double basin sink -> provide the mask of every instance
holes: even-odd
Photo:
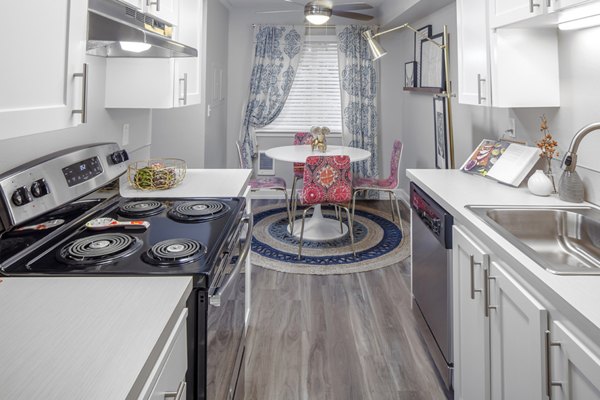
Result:
[[[548,271],[555,274],[566,275],[600,275],[600,210],[590,207],[583,206],[563,207],[513,207],[491,206],[466,206],[493,229]]]

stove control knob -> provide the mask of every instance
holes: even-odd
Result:
[[[46,179],[39,179],[32,184],[31,189],[31,193],[32,193],[34,197],[38,198],[46,195],[50,193],[50,190],[45,180]]]
[[[120,150],[113,153],[109,156],[109,158],[112,164],[119,164],[128,160],[130,159],[126,150]]]
[[[34,200],[33,199],[27,187],[23,187],[19,188],[14,191],[11,198],[14,205],[18,206],[22,206]]]

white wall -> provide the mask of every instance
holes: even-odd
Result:
[[[596,48],[600,28],[559,33],[561,93],[561,107],[542,109],[505,109],[460,105],[456,98],[452,99],[454,123],[456,165],[460,165],[483,138],[497,138],[510,126],[509,118],[516,118],[517,138],[532,143],[539,139],[539,116],[545,113],[548,118],[551,130],[557,139],[562,155],[568,147],[571,138],[577,129],[589,123],[600,120],[600,112],[593,96],[600,91],[600,81],[597,77],[597,72],[600,68],[600,55]],[[432,95],[406,92],[402,90],[404,75],[404,63],[413,60],[413,32],[403,31],[381,37],[381,43],[388,51],[388,55],[381,59],[381,109],[382,149],[389,149],[397,137],[406,145],[401,166],[402,189],[408,191],[408,180],[403,172],[407,168],[434,168],[433,121]],[[585,139],[580,154],[580,166],[578,170],[584,180],[588,194],[587,199],[597,203],[600,199],[600,161],[593,151],[600,149],[600,132]],[[450,36],[450,65],[452,81],[457,88],[456,35],[456,13],[455,2],[421,19],[408,22],[417,27],[433,24],[433,33],[440,33],[444,24],[448,25]],[[382,154],[384,166],[383,172],[388,174],[390,154]],[[592,171],[586,170],[583,166],[590,167]]]
[[[149,153],[148,148],[150,141],[150,112],[146,110],[105,110],[104,105],[105,77],[105,59],[100,57],[86,56],[86,61],[89,65],[89,88],[88,96],[89,108],[88,123],[72,128],[19,137],[0,141],[0,173],[44,155],[70,147],[101,142],[116,142],[122,146],[122,138],[123,124],[128,123],[130,127],[129,143],[123,146],[136,158],[147,158]]]

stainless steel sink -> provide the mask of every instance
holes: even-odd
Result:
[[[513,207],[491,206],[466,206],[491,227],[547,270],[555,274],[572,275],[600,275],[600,210],[589,207]]]

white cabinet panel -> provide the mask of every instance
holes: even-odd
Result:
[[[459,74],[458,81],[458,99],[460,104],[481,105],[491,105],[489,50],[489,32],[487,20],[487,1],[475,0],[457,0],[457,16],[458,70]]]
[[[129,5],[137,9],[138,10],[143,11],[144,4],[144,0],[118,0],[121,2]]]
[[[459,227],[453,226],[453,279],[454,359],[455,367],[454,384],[456,400],[485,400],[490,398],[489,387],[489,328],[488,319],[484,313],[485,302],[483,294],[484,273],[489,267],[489,257],[481,247],[471,240]]]
[[[17,40],[5,39],[0,46],[0,52],[4,55],[2,63],[0,80],[0,139],[59,129],[81,124],[81,116],[72,111],[82,107],[82,79],[73,75],[82,72],[86,45],[86,22],[87,2],[66,0],[44,1],[6,1],[2,8],[4,31]]]
[[[173,25],[178,25],[179,7],[179,0],[143,0],[145,8],[145,13],[155,16],[157,18],[169,23]]]
[[[548,324],[547,310],[534,298],[510,275],[497,262],[492,262],[490,266],[490,276],[488,281],[490,310],[491,392],[491,399],[514,399],[543,400],[547,398],[544,390],[546,381],[545,334]]]
[[[546,11],[546,4],[547,0],[491,0],[490,20],[492,27],[498,27],[521,21],[542,14]]]
[[[551,328],[551,339],[553,343],[551,357],[553,387],[552,388],[552,399],[563,400],[600,400],[600,354],[595,353],[584,344],[575,334],[571,332],[559,322],[553,321]]]
[[[580,4],[589,3],[593,1],[587,0],[545,0],[548,1],[549,8],[549,12],[559,11],[568,8],[580,5]]]

